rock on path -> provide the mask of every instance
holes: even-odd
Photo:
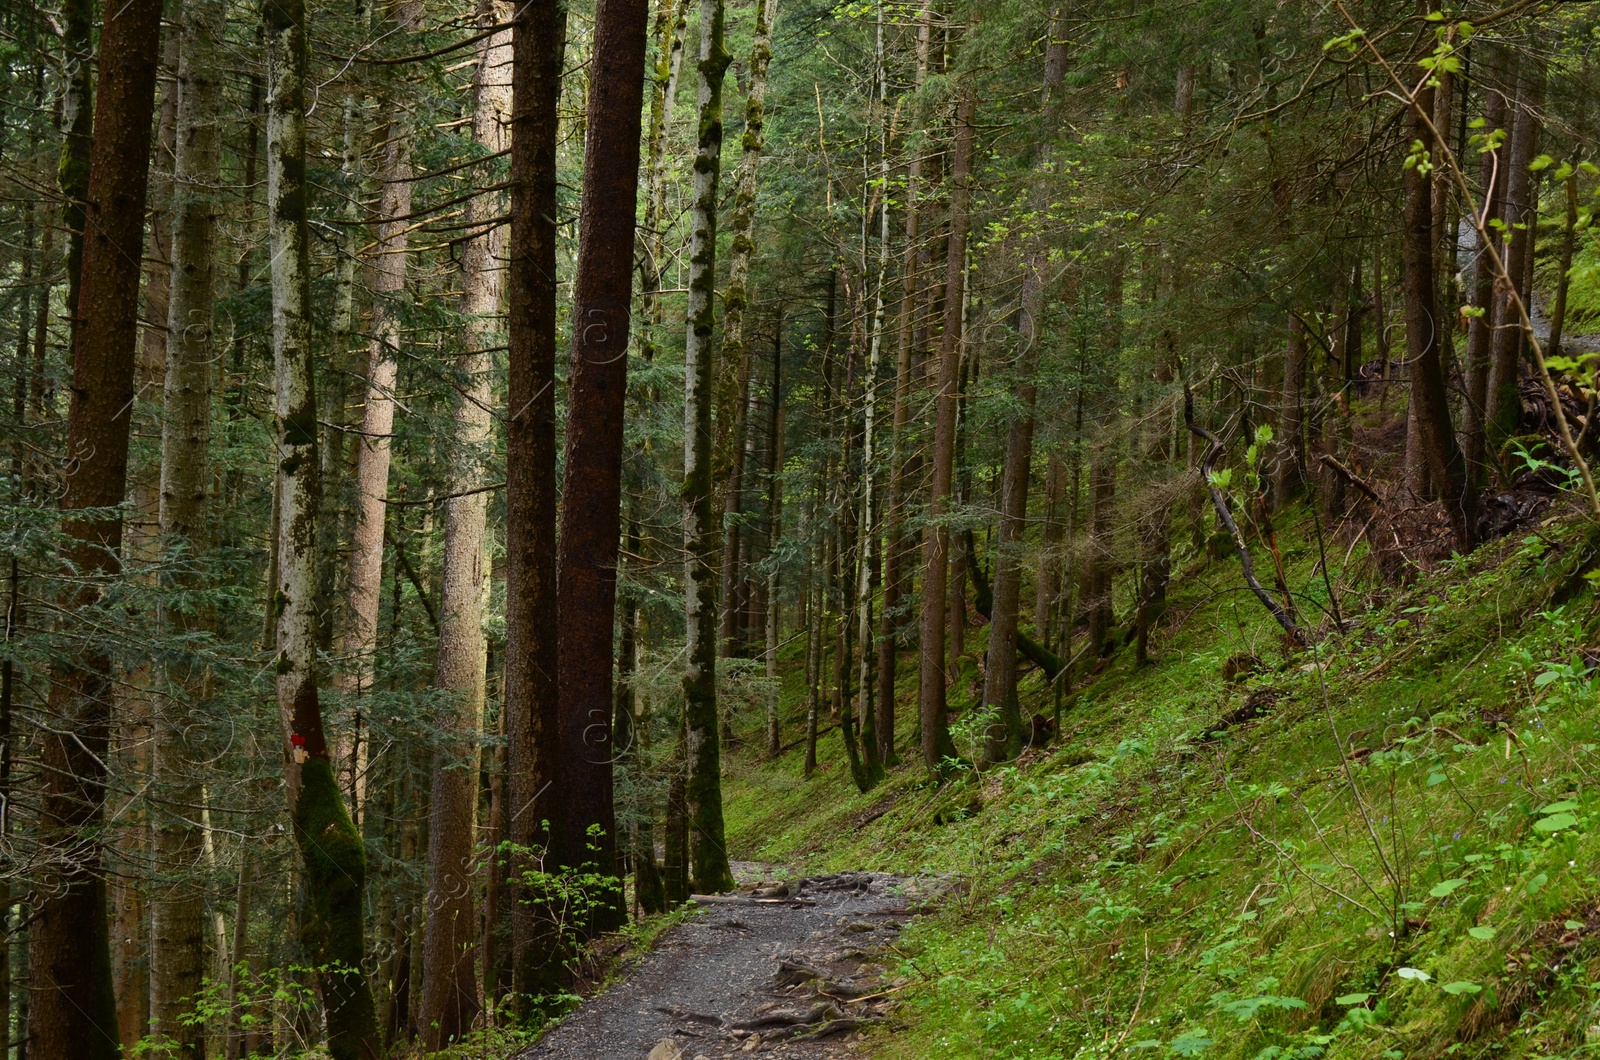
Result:
[[[862,1027],[886,1018],[895,1004],[873,960],[920,904],[943,887],[939,880],[905,880],[883,873],[840,873],[742,889],[746,892],[703,900],[700,915],[670,931],[621,983],[585,1003],[516,1060],[690,1060],[750,1056],[804,1060],[849,1055]]]

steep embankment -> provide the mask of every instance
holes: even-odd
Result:
[[[1547,520],[1401,589],[1362,582],[1329,540],[1334,575],[1324,581],[1308,519],[1283,530],[1290,582],[1326,609],[1330,584],[1350,629],[1292,657],[1228,560],[1183,561],[1155,663],[1135,671],[1127,649],[1062,705],[1062,739],[1015,766],[934,789],[914,763],[866,795],[852,787],[836,729],[822,742],[820,774],[803,781],[799,747],[773,762],[736,761],[728,791],[730,832],[736,855],[806,867],[963,873],[966,891],[909,928],[899,947],[903,1026],[874,1040],[887,1057],[1062,1057],[1134,1054],[1233,1058],[1589,1055],[1600,1043],[1600,1001],[1590,969],[1600,958],[1599,702],[1585,674],[1595,659],[1596,602],[1590,578],[1600,539],[1579,519]],[[799,735],[800,677],[786,682],[786,736]],[[915,676],[904,671],[901,732],[911,731]],[[1262,669],[1225,681],[1228,660],[1255,655]],[[969,748],[977,719],[967,712],[956,723]],[[1036,685],[1034,709],[1052,712]]]

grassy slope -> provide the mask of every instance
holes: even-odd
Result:
[[[864,796],[851,786],[836,729],[821,744],[819,776],[802,781],[798,746],[775,762],[735,761],[726,797],[735,855],[806,866],[962,873],[969,886],[906,933],[900,970],[908,1027],[878,1041],[885,1057],[1204,1056],[1208,1057],[1597,1056],[1600,964],[1600,800],[1590,790],[1600,736],[1600,704],[1582,677],[1580,645],[1594,643],[1594,595],[1574,571],[1592,562],[1582,524],[1554,522],[1534,535],[1502,541],[1408,589],[1340,594],[1357,628],[1289,659],[1264,612],[1244,593],[1233,561],[1189,562],[1173,585],[1171,616],[1154,664],[1136,672],[1126,649],[1066,707],[1063,740],[1024,764],[934,790],[914,764]],[[1283,531],[1292,583],[1325,598],[1305,525]],[[1247,650],[1267,660],[1268,671],[1231,686],[1220,675],[1224,659]],[[1252,697],[1273,704],[1264,715],[1209,738],[1207,732]],[[793,673],[786,683],[788,737],[797,735],[802,681]],[[915,680],[908,668],[901,683],[901,729],[909,735]]]

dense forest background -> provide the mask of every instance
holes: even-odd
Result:
[[[1593,239],[1597,14],[1587,4],[1536,2],[813,3],[808,0],[441,2],[66,0],[0,10],[0,323],[5,337],[4,644],[0,652],[0,1024],[6,1057],[381,1055],[386,1049],[512,1042],[571,1003],[595,938],[731,884],[721,786],[731,758],[845,771],[860,793],[896,777],[959,785],[1059,736],[1108,666],[1157,664],[1187,630],[1168,588],[1197,563],[1282,638],[1272,653],[1320,660],[1390,594],[1503,539],[1600,516],[1592,473],[1600,247]]]

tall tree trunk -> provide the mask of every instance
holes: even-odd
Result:
[[[628,342],[648,12],[647,0],[599,0],[595,13],[577,273],[572,300],[573,339],[558,558],[558,620],[562,626],[558,677],[564,778],[560,810],[552,819],[559,833],[557,864],[588,868],[602,878],[614,878],[616,842],[610,743],[614,615]],[[601,894],[585,929],[608,930],[621,922],[620,892]]]
[[[399,121],[387,126],[379,177],[381,193],[372,286],[373,301],[363,422],[358,438],[354,520],[347,577],[348,623],[343,640],[344,669],[340,673],[340,687],[352,701],[349,729],[337,736],[338,765],[354,817],[359,821],[365,797],[365,746],[360,698],[371,691],[375,667],[384,552],[387,499],[402,317],[401,304],[405,294],[412,195],[411,134]]]
[[[727,490],[724,525],[729,529],[722,574],[723,650],[725,656],[737,654],[735,646],[738,612],[734,605],[740,573],[749,566],[749,540],[737,518],[745,472],[745,437],[748,433],[749,392],[753,366],[747,347],[745,318],[749,303],[749,276],[756,249],[754,225],[760,163],[764,147],[765,103],[773,24],[778,0],[754,0],[755,22],[748,71],[749,80],[740,161],[735,177],[729,244],[729,278],[722,297],[725,310],[722,348],[726,360],[740,372],[740,423],[734,428],[734,467]]]
[[[1306,327],[1300,315],[1290,312],[1279,411],[1279,443],[1273,481],[1273,502],[1275,507],[1282,507],[1303,482],[1305,474],[1304,419],[1304,385],[1308,361]]]
[[[669,765],[664,843],[663,886],[666,904],[669,909],[676,908],[690,899],[689,827],[686,800],[686,738],[683,715],[679,714],[679,724]]]
[[[1052,452],[1048,461],[1044,486],[1046,510],[1042,528],[1040,551],[1037,567],[1034,608],[1034,628],[1040,643],[1048,649],[1055,650],[1053,619],[1060,592],[1062,565],[1061,551],[1064,525],[1058,511],[1064,493],[1065,467],[1056,453]],[[1064,658],[1071,654],[1062,652]]]
[[[1037,388],[1035,380],[1043,335],[1044,273],[1048,263],[1048,249],[1038,237],[1026,250],[1020,304],[1015,394],[1020,407],[1008,427],[1001,499],[1001,522],[996,545],[990,632],[985,670],[984,704],[995,716],[989,727],[982,760],[989,765],[1013,759],[1020,751],[1024,740],[1017,692],[1017,635],[1021,603],[1022,553],[1026,528]],[[1066,72],[1066,46],[1057,14],[1053,19],[1045,61],[1044,102],[1048,113]],[[1048,205],[1048,190],[1042,175],[1047,169],[1051,151],[1046,145],[1037,164],[1041,173],[1030,192],[1034,210],[1043,211]],[[1035,632],[1045,636],[1042,624]]]
[[[716,594],[719,604],[719,657],[732,658],[743,654],[741,619],[744,603],[742,596],[742,548],[744,537],[741,517],[750,419],[752,366],[741,347],[742,361],[737,365],[737,382],[733,422],[728,441],[729,465],[725,486],[722,518],[723,542],[719,589]],[[730,727],[724,734],[724,741],[731,743],[733,737]],[[696,264],[691,259],[691,286]]]
[[[558,631],[556,616],[556,398],[557,182],[558,106],[566,43],[566,6],[562,0],[541,0],[521,6],[513,31],[511,206],[508,295],[506,663],[504,705],[508,750],[506,836],[514,850],[508,868],[513,941],[512,988],[525,1020],[530,1003],[563,990],[563,973],[541,897],[525,884],[527,873],[540,867],[535,856],[552,842],[544,822],[556,820],[562,781],[560,719],[557,699]]]
[[[644,215],[641,236],[645,250],[640,265],[640,300],[643,313],[639,342],[641,356],[648,362],[654,359],[656,334],[661,322],[662,302],[659,293],[666,264],[666,234],[669,226],[666,217],[667,153],[682,61],[689,0],[659,0],[652,32],[656,42],[656,62],[651,74],[650,117],[646,135],[649,146],[646,166]]]
[[[917,340],[920,333],[918,316],[922,299],[920,260],[920,195],[924,164],[919,142],[913,137],[910,142],[912,153],[907,168],[905,199],[905,236],[893,413],[893,436],[885,511],[886,523],[881,626],[878,649],[877,730],[881,763],[887,768],[898,764],[895,743],[896,683],[902,625],[902,601],[909,595],[912,565],[904,512],[913,458],[908,432],[911,419],[913,374],[919,359]],[[929,72],[930,14],[926,6],[920,11],[914,87],[920,88]]]
[[[1506,242],[1505,267],[1524,302],[1528,302],[1529,290],[1524,277],[1532,263],[1537,219],[1536,177],[1529,167],[1537,153],[1541,130],[1537,110],[1543,96],[1544,72],[1538,57],[1522,56],[1511,126],[1511,136],[1502,165],[1506,181],[1506,196],[1503,204]],[[1486,454],[1491,465],[1502,466],[1502,452],[1507,442],[1519,432],[1522,421],[1520,390],[1521,373],[1527,337],[1506,291],[1497,297],[1485,416]]]
[[[716,529],[713,524],[712,439],[714,295],[718,194],[723,133],[722,86],[729,59],[723,40],[724,6],[722,0],[700,0],[701,34],[699,54],[699,146],[694,165],[694,214],[685,349],[685,435],[683,497],[684,507],[686,666],[683,682],[687,740],[687,788],[693,888],[696,893],[718,893],[734,885],[726,854],[720,782],[720,753],[717,728]],[[736,435],[734,444],[742,450],[744,440]]]
[[[179,33],[165,32],[158,76],[159,99],[147,205],[148,225],[142,275],[143,301],[139,350],[134,379],[134,437],[160,432],[160,391],[167,364],[167,320],[171,279],[171,231]],[[113,864],[108,880],[112,913],[114,989],[118,999],[119,1036],[126,1054],[151,1032],[151,884],[162,885],[143,869],[152,863],[150,807],[157,800],[128,797],[111,808]],[[147,788],[151,780],[152,723],[157,697],[155,667],[143,660],[121,675],[113,709],[117,720],[110,769],[130,792]],[[158,555],[159,457],[151,459],[148,449],[131,453],[128,494],[129,513],[122,557],[138,584],[151,588]]]
[[[425,1047],[436,1051],[469,1033],[479,1009],[473,954],[478,935],[473,896],[478,874],[475,846],[480,764],[479,752],[487,677],[483,628],[487,580],[485,537],[488,498],[484,468],[491,436],[491,354],[502,297],[507,231],[496,219],[504,208],[499,195],[478,195],[467,204],[468,238],[462,249],[463,376],[469,381],[455,408],[453,473],[449,477],[436,682],[441,691],[455,694],[442,703],[436,722],[442,737],[433,766],[428,880],[430,887],[424,945],[422,1024]],[[473,139],[486,155],[505,149],[511,109],[512,45],[510,29],[500,29],[480,43],[474,84]],[[507,21],[509,6],[482,0],[477,20],[486,29]]]
[[[246,1055],[248,1034],[243,1017],[250,1014],[251,1002],[246,999],[246,987],[242,974],[256,974],[255,956],[249,945],[249,924],[253,905],[254,879],[258,855],[247,842],[240,846],[240,861],[234,908],[232,951],[233,962],[228,971],[228,1012],[224,1029],[224,1055],[230,1060],[241,1060]]]
[[[816,558],[816,551],[814,547],[811,573],[805,590],[807,599],[805,622],[806,634],[805,683],[807,700],[806,719],[805,752],[803,763],[803,777],[810,778],[818,766],[816,753],[821,699],[822,671],[822,633],[825,593],[825,576],[818,577]],[[813,502],[812,513],[815,518],[818,506]],[[820,485],[815,485],[813,489],[820,490]],[[827,564],[823,563],[821,567],[825,571]]]
[[[1107,442],[1096,443],[1090,459],[1089,478],[1090,500],[1088,554],[1083,565],[1083,606],[1087,613],[1087,633],[1091,658],[1105,655],[1111,648],[1111,636],[1114,624],[1114,524],[1116,485],[1115,456]]]
[[[948,727],[944,657],[951,530],[944,521],[948,515],[952,494],[962,334],[968,216],[971,193],[975,133],[976,95],[972,86],[962,86],[957,104],[954,153],[951,180],[944,322],[936,397],[937,405],[932,474],[924,554],[925,570],[922,594],[919,705],[924,763],[929,770],[942,773],[957,755]]]
[[[271,249],[272,322],[279,501],[275,586],[277,702],[285,743],[286,792],[302,869],[300,880],[307,904],[299,930],[310,961],[318,969],[332,1060],[375,1060],[381,1049],[372,998],[364,974],[363,900],[366,850],[340,795],[326,739],[317,684],[315,573],[319,476],[310,317],[309,234],[306,211],[306,90],[307,44],[303,0],[269,0],[263,6],[267,76],[268,231]]]
[[[858,679],[865,781],[871,787],[884,777],[873,681],[876,656],[873,634],[873,601],[880,588],[879,516],[883,507],[876,494],[879,433],[877,414],[885,319],[885,296],[890,255],[889,224],[889,201],[886,191],[879,196],[878,267],[872,291],[873,309],[869,325],[869,351],[864,393],[862,484],[859,524],[859,570],[856,588],[857,638],[860,644]],[[875,72],[879,133],[879,178],[882,190],[890,187],[889,149],[892,135],[891,120],[887,106],[887,72],[885,63],[883,10],[880,3],[875,30]],[[862,249],[863,279],[865,283],[867,244],[864,218]]]
[[[104,514],[122,503],[126,488],[137,336],[138,294],[160,34],[161,0],[133,0],[108,10],[102,30],[94,140],[88,171],[81,274],[76,307],[65,485],[59,504],[65,515],[66,563],[77,574],[62,590],[59,604],[66,615],[96,604],[102,584],[117,576],[123,529],[121,516]],[[30,1037],[36,1056],[113,1060],[119,1054],[111,969],[102,839],[112,695],[111,659],[99,648],[53,662],[48,703],[50,723],[41,730],[42,784],[38,823],[41,857],[61,867],[53,887],[41,890],[30,930]],[[63,186],[72,185],[77,176],[64,172]]]
[[[857,729],[851,673],[855,639],[856,573],[859,563],[859,537],[854,499],[858,491],[855,459],[856,433],[854,409],[862,308],[860,293],[853,291],[846,285],[852,322],[839,405],[840,412],[839,467],[831,510],[835,513],[837,544],[831,585],[837,605],[837,621],[834,634],[834,705],[852,779],[860,791],[870,790],[871,782],[865,770]]]
[[[1408,362],[1411,366],[1411,414],[1418,422],[1433,486],[1445,506],[1457,550],[1465,555],[1474,545],[1475,502],[1451,422],[1440,345],[1440,329],[1433,257],[1432,191],[1429,180],[1414,165],[1405,170],[1404,281]],[[1417,97],[1412,118],[1413,137],[1425,143],[1431,142],[1423,116],[1432,113],[1432,89],[1424,89]]]
[[[216,217],[220,178],[222,81],[217,55],[224,33],[225,5],[218,0],[187,0],[182,16],[178,66],[170,288],[167,321],[159,521],[162,551],[178,587],[192,591],[206,586],[207,496],[211,481],[209,453],[214,344]],[[200,706],[209,691],[209,674],[202,659],[182,659],[168,669],[175,694],[163,698],[154,729],[153,762],[157,788],[168,805],[155,819],[156,864],[164,879],[153,895],[150,960],[152,1031],[181,1057],[205,1056],[205,1024],[186,1020],[198,1005],[204,972],[203,836],[191,809],[207,800],[201,781],[208,749],[190,745],[190,735],[204,730]],[[209,616],[192,607],[164,615],[163,627],[190,634],[207,626]]]
[[[341,569],[347,569],[345,544],[353,514],[346,508],[344,483],[349,467],[346,451],[347,438],[352,436],[348,414],[350,379],[365,376],[365,363],[354,356],[358,333],[356,314],[357,276],[364,239],[362,191],[363,143],[367,134],[365,97],[358,78],[347,78],[343,94],[341,174],[343,189],[333,300],[331,370],[323,374],[328,384],[318,393],[323,417],[319,454],[323,488],[319,523],[321,527],[318,578],[319,647],[326,651],[333,651],[335,627],[340,619],[338,599]],[[370,4],[365,0],[355,0],[355,23],[363,33],[370,27]],[[248,159],[247,188],[254,160]],[[242,274],[240,288],[246,287]]]
[[[783,322],[781,317],[775,322],[768,439],[768,548],[775,553],[782,535],[783,475],[785,440],[785,411],[782,386],[782,348]],[[776,758],[782,751],[781,738],[778,647],[781,633],[779,588],[780,584],[779,567],[774,556],[768,575],[765,623],[765,673],[772,686],[767,698],[767,750],[770,757]]]
[[[1462,445],[1465,468],[1474,489],[1480,489],[1485,481],[1485,415],[1488,396],[1488,382],[1495,338],[1495,272],[1491,256],[1480,237],[1474,266],[1472,303],[1479,312],[1468,324]],[[1479,206],[1490,243],[1499,248],[1501,242],[1493,222],[1503,218],[1507,173],[1501,163],[1501,152],[1484,152],[1480,169]],[[1509,116],[1505,95],[1498,85],[1499,52],[1487,49],[1481,58],[1486,134],[1507,127]],[[1489,49],[1487,41],[1477,47]]]
[[[94,126],[97,115],[93,97],[95,0],[65,0],[61,9],[62,34],[61,109],[62,145],[56,180],[62,196],[62,220],[67,233],[65,269],[67,282],[65,305],[69,329],[69,348],[76,350],[80,318],[79,309]]]

